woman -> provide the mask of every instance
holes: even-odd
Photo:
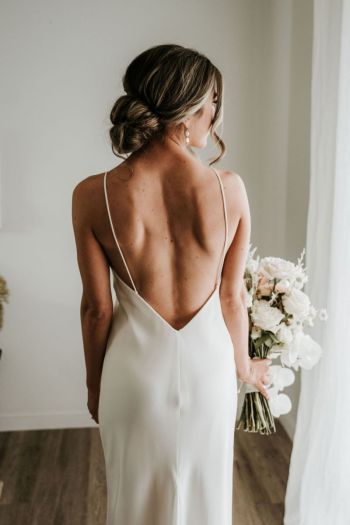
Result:
[[[205,166],[192,152],[191,147],[204,148],[210,133],[220,146],[222,158],[226,147],[215,131],[222,118],[223,83],[220,72],[207,58],[195,50],[176,45],[159,45],[145,51],[132,61],[123,77],[124,95],[118,98],[112,109],[110,135],[114,153],[125,160],[110,171],[84,179],[74,188],[72,210],[79,266],[83,284],[81,311],[83,341],[86,363],[89,411],[99,426],[105,460],[107,483],[107,525],[228,525],[232,523],[232,494],[233,440],[237,403],[236,379],[255,385],[267,397],[264,384],[268,382],[268,359],[251,360],[248,355],[248,321],[243,277],[250,236],[250,214],[244,183],[238,174]],[[110,285],[110,268],[118,301],[114,308]]]

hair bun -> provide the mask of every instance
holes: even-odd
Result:
[[[215,130],[222,121],[223,82],[221,73],[206,56],[194,49],[170,43],[153,46],[138,54],[128,65],[122,79],[123,94],[116,101],[110,113],[112,125],[109,131],[114,155],[125,159],[124,154],[132,153],[151,144],[153,140],[164,139],[175,134],[179,145],[188,148],[192,154],[191,146],[196,145],[195,134],[191,135],[193,140],[187,141],[184,127],[187,119],[200,117],[210,94],[215,96],[215,111],[209,127],[210,135],[222,152],[211,163],[217,162],[225,152],[225,144]]]
[[[110,114],[110,119],[113,125],[110,129],[110,136],[113,148],[119,153],[129,153],[135,151],[141,147],[153,137],[161,128],[160,118],[145,102],[135,95],[126,94],[118,98],[113,107]]]

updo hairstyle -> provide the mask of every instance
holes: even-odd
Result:
[[[210,134],[220,149],[220,155],[209,163],[217,162],[224,154],[226,146],[215,130],[222,121],[222,110],[223,88],[222,75],[206,56],[193,49],[174,44],[165,44],[151,47],[134,58],[127,68],[122,80],[125,94],[119,97],[114,104],[110,113],[110,118],[112,125],[109,131],[113,152],[117,157],[126,158],[122,155],[131,153],[145,147],[154,137],[162,137],[166,132],[169,126],[177,126],[193,115],[200,112],[202,107],[211,91],[216,91],[216,97],[217,101],[215,114],[210,129]]]

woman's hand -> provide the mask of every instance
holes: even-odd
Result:
[[[93,420],[98,424],[99,422],[98,415],[98,411],[99,397],[100,393],[99,390],[88,390],[88,399],[87,406]]]
[[[255,388],[267,399],[270,399],[265,386],[270,383],[269,372],[269,366],[273,360],[266,358],[250,358],[250,369],[247,376],[238,378],[243,382],[251,385]]]

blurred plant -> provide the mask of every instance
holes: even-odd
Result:
[[[2,303],[7,302],[8,304],[9,291],[7,287],[7,284],[5,279],[0,275],[0,328],[1,330],[3,326],[4,316],[4,304]]]

